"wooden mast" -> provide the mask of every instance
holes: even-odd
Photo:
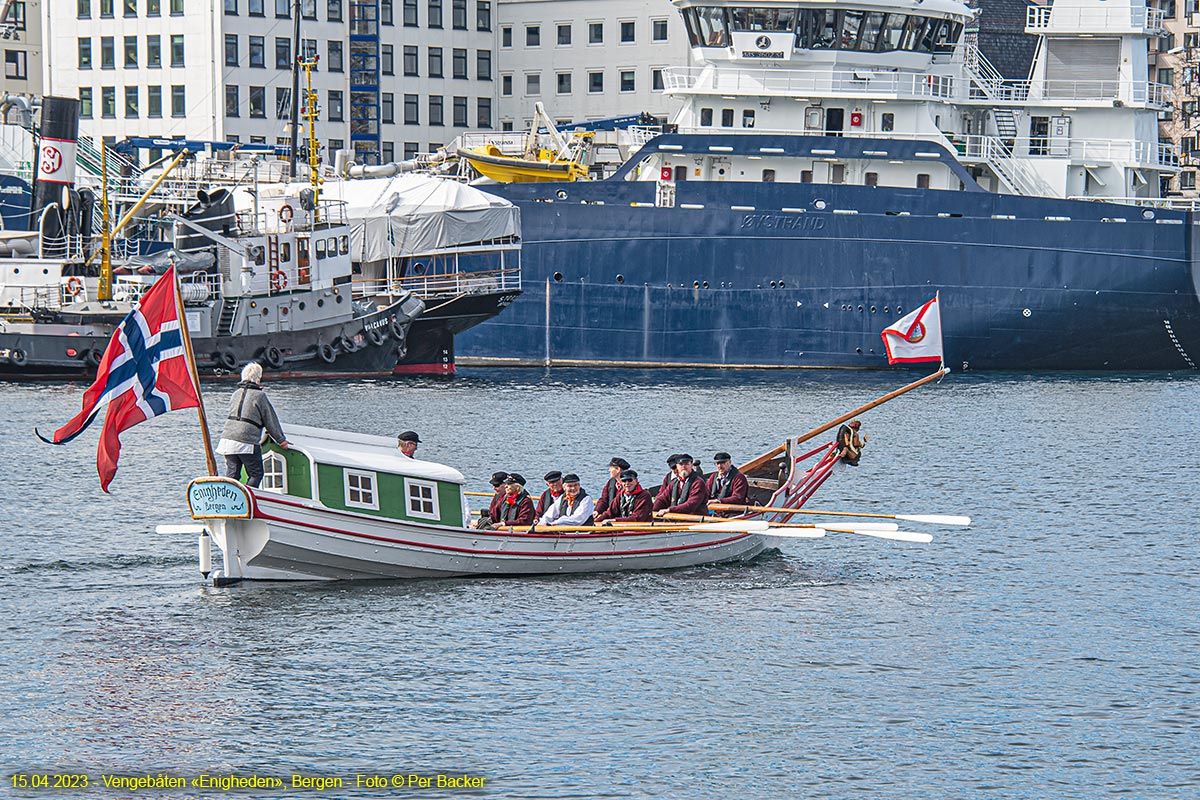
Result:
[[[186,319],[178,274],[172,263],[172,270],[176,308],[185,349],[188,368],[192,378],[198,401],[197,409],[205,452],[207,466],[210,476],[218,476],[217,466],[209,432],[199,378],[195,364],[195,357]]]

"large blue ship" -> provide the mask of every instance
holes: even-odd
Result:
[[[1039,41],[1028,81],[1005,81],[962,34],[975,12],[953,0],[755,3],[673,0],[684,16],[698,67],[667,70],[666,88],[683,103],[671,132],[652,138],[604,180],[506,184],[490,188],[522,208],[523,294],[504,314],[457,337],[458,356],[466,363],[497,363],[886,368],[880,331],[940,291],[947,363],[962,369],[1194,369],[1200,361],[1200,271],[1195,254],[1196,215],[1160,197],[1160,179],[1178,169],[1175,153],[1157,142],[1157,112],[1169,107],[1169,89],[1148,79],[1147,39],[1163,34],[1161,13],[1135,0],[1060,0],[1051,7],[1030,7],[1026,30]]]

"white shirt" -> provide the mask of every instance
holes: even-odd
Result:
[[[565,514],[564,510],[566,506],[567,495],[565,493],[549,505],[538,524],[543,525],[583,525],[594,512],[594,502],[591,496],[583,496],[573,514]]]
[[[257,445],[244,443],[222,438],[220,440],[216,449],[216,453],[222,455],[249,454],[253,453]]]

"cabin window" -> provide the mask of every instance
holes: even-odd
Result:
[[[345,478],[345,505],[349,508],[358,508],[378,510],[377,479],[376,473],[356,471],[347,469],[344,474]]]
[[[752,109],[744,109],[742,115],[742,128],[753,128],[755,124],[755,111]]]
[[[282,242],[280,245],[280,259],[281,263],[287,263],[291,261],[291,242]]]
[[[339,238],[340,254],[343,255],[348,255],[349,251],[349,243],[348,236],[343,235]]]
[[[685,17],[692,46],[705,47],[728,47],[730,43],[725,9],[716,7],[701,7],[685,11]]]
[[[775,182],[776,178],[776,171],[773,169],[762,169],[762,182]]]
[[[831,168],[831,183],[836,184],[841,184],[845,182],[845,164],[833,164]]]
[[[734,110],[730,108],[722,109],[722,121],[721,123],[722,127],[733,127],[734,123]]]
[[[864,185],[873,187],[878,185],[878,173],[874,172],[866,172],[864,178]]]
[[[436,482],[424,481],[406,477],[405,482],[408,514],[413,517],[435,520],[440,520],[440,516],[437,486]]]
[[[304,268],[309,266],[309,244],[307,238],[300,238],[297,243],[297,262],[299,267]]]
[[[916,187],[922,189],[926,189],[930,188],[930,175],[925,173],[921,173],[917,175]]]
[[[326,251],[327,245],[325,239],[320,239],[316,241],[316,258],[319,260],[323,260],[326,256]]]
[[[712,126],[713,122],[713,108],[701,108],[700,113],[700,126]]]
[[[806,170],[801,170],[801,183],[805,183],[809,184],[813,183],[813,170],[810,169]]]
[[[890,132],[894,130],[894,122],[895,114],[891,112],[881,114],[881,130],[884,132]]]
[[[287,467],[285,459],[279,454],[271,452],[263,460],[264,475],[261,485],[263,489],[287,494]]]

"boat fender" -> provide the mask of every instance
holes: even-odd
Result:
[[[73,297],[76,297],[80,295],[84,288],[83,281],[77,276],[72,276],[67,280],[66,285],[67,292]]]
[[[348,337],[342,333],[337,339],[336,344],[341,351],[347,353],[353,352],[355,349],[353,341]]]
[[[264,350],[263,357],[266,365],[274,369],[278,369],[283,366],[284,360],[281,352],[276,346],[269,346]]]
[[[318,345],[317,352],[318,357],[324,362],[328,364],[333,364],[337,357],[337,352],[334,347],[329,344],[323,342]]]
[[[382,345],[386,337],[384,330],[380,328],[364,329],[366,337],[371,344],[375,346],[379,346]]]
[[[217,354],[216,359],[221,366],[226,369],[231,370],[235,369],[237,365],[237,360],[235,354],[230,350],[224,350]]]
[[[274,292],[281,292],[288,286],[288,278],[286,273],[282,270],[277,270],[271,273],[271,287]]]
[[[289,204],[285,204],[280,207],[278,214],[280,220],[286,224],[291,222],[294,217],[294,209]]]
[[[213,569],[212,564],[211,539],[206,529],[199,536],[198,544],[199,568],[205,580]]]
[[[390,321],[389,328],[392,337],[398,341],[403,341],[405,337],[405,331],[404,326],[397,318],[393,316]]]
[[[93,348],[86,351],[84,355],[84,360],[89,366],[98,367],[102,361],[103,353],[101,350],[95,349]]]
[[[22,349],[15,349],[10,352],[9,358],[10,362],[17,367],[21,367],[27,364],[28,360],[27,354]]]

